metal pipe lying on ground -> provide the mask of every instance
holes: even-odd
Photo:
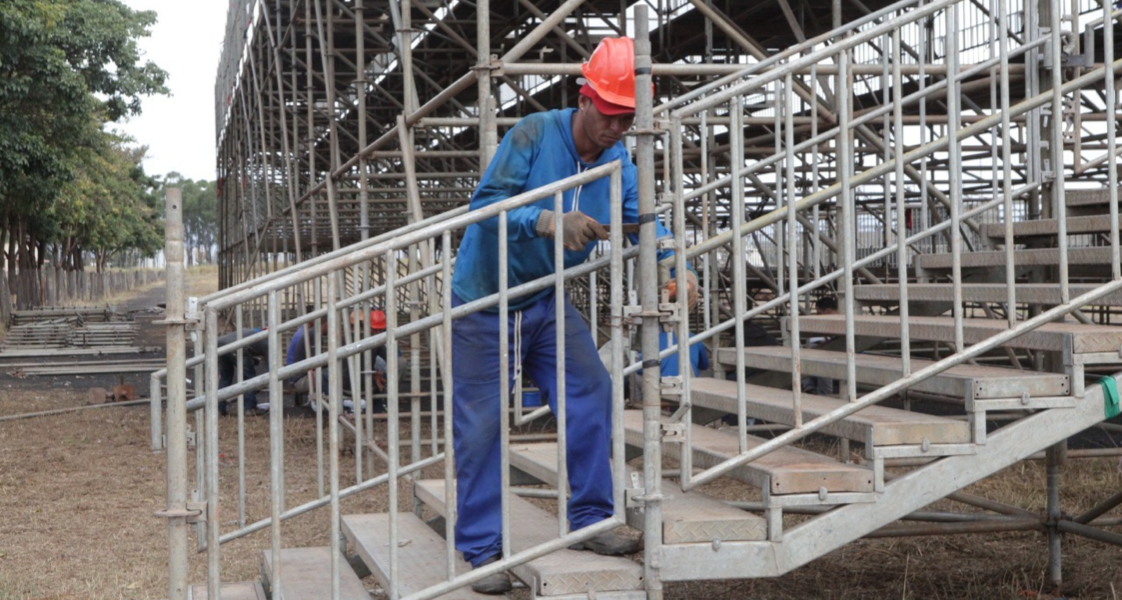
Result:
[[[141,404],[148,404],[151,399],[145,398],[129,401],[108,403],[64,408],[38,412],[7,416],[0,417],[0,422],[29,418],[46,416],[99,408],[114,407],[133,406]]]

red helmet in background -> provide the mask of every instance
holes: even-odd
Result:
[[[381,310],[372,310],[370,313],[370,327],[372,331],[379,331],[387,329],[387,322],[385,312]]]
[[[634,109],[635,105],[634,47],[632,39],[627,37],[609,38],[602,40],[586,63],[582,64],[581,71],[588,83],[599,96],[610,103]]]

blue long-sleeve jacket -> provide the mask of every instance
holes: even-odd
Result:
[[[571,120],[577,109],[565,109],[532,114],[519,121],[504,137],[471,200],[471,209],[478,209],[618,159],[622,162],[623,223],[638,223],[637,170],[622,142],[603,151],[595,163],[586,163],[580,159],[573,140]],[[554,273],[553,240],[537,236],[535,227],[542,210],[552,210],[554,199],[549,197],[508,213],[508,284],[513,287]],[[459,248],[453,279],[453,290],[463,301],[471,301],[496,293],[498,289],[498,217],[469,226]],[[563,193],[564,213],[578,210],[601,223],[610,223],[610,177],[603,178]],[[584,262],[596,245],[594,241],[579,251],[565,250],[564,266],[568,268]],[[551,293],[548,289],[532,295],[511,299],[510,308],[519,309]],[[658,237],[669,236],[670,232],[657,219]],[[665,250],[659,252],[659,260],[673,255],[673,251]],[[638,243],[638,234],[628,234],[632,244]]]

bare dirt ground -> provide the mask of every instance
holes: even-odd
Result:
[[[87,410],[54,416],[0,422],[0,600],[147,599],[167,598],[167,524],[152,514],[165,503],[164,455],[149,450],[147,406]],[[667,599],[947,599],[996,599],[1053,598],[1045,583],[1048,544],[1040,531],[913,538],[868,539],[852,544],[785,576],[769,580],[738,580],[665,584]],[[1064,598],[1122,599],[1122,549],[1069,535],[1064,540]],[[12,378],[0,368],[0,417],[85,404],[87,387],[118,379],[111,373],[89,378]],[[285,474],[288,508],[318,497],[315,418],[293,418],[286,422]],[[1069,514],[1079,514],[1122,488],[1117,458],[1071,460],[1063,475],[1062,504]],[[967,489],[971,493],[1039,512],[1045,507],[1045,474],[1043,461],[1026,461]],[[245,445],[248,522],[268,517],[268,418],[247,418]],[[270,546],[268,529],[222,546],[224,581],[258,580],[261,550]],[[221,422],[223,532],[235,530],[238,517],[236,420]],[[284,546],[328,545],[328,511],[320,510],[287,521],[282,535]],[[385,511],[387,502],[384,490],[374,490],[343,501],[343,513]],[[162,289],[158,286],[118,300],[138,308],[162,302]],[[214,270],[191,272],[192,295],[200,295],[214,287]],[[343,487],[355,483],[354,452],[342,452]],[[205,554],[192,554],[191,582],[205,581]],[[928,510],[964,510],[963,506],[944,500]],[[402,510],[411,508],[407,484],[398,496]],[[733,494],[735,484],[708,490],[721,497]],[[373,577],[364,581],[377,598],[384,598]],[[162,341],[163,329],[153,324],[149,340]],[[136,376],[139,393],[147,393],[147,375]],[[530,597],[524,589],[513,594],[520,600]],[[440,477],[440,466],[425,475]],[[372,472],[385,470],[379,461]],[[1122,516],[1117,509],[1106,517]]]

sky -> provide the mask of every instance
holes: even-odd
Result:
[[[167,85],[171,92],[170,97],[158,96],[143,98],[142,114],[118,125],[117,129],[135,138],[137,144],[148,146],[148,152],[144,162],[145,172],[151,175],[163,175],[174,171],[194,180],[211,180],[215,178],[216,146],[214,116],[214,86],[224,35],[228,0],[123,0],[124,4],[138,10],[155,10],[159,20],[152,29],[151,36],[139,41],[146,60],[153,62],[169,73]]]

